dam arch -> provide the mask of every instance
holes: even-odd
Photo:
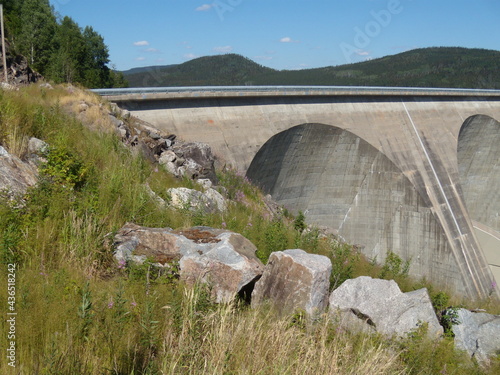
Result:
[[[344,129],[320,123],[307,123],[292,127],[273,136],[260,148],[247,170],[247,177],[260,186],[278,202],[293,212],[304,211],[310,223],[328,227],[337,235],[349,242],[356,244],[364,255],[379,262],[383,262],[389,250],[410,261],[410,274],[417,278],[426,278],[452,289],[465,289],[462,277],[442,226],[433,213],[431,202],[423,197],[401,170],[388,157],[362,138]]]
[[[457,142],[457,157],[460,182],[466,206],[474,227],[475,233],[482,248],[497,283],[500,283],[500,122],[488,115],[473,115],[465,120],[460,130]]]

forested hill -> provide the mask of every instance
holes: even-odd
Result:
[[[354,64],[302,70],[284,70],[280,71],[264,67],[244,57],[234,54],[205,57],[192,60],[182,64],[165,67],[150,67],[134,73],[123,72],[132,87],[143,87],[215,85],[333,85],[364,86],[482,88],[493,89],[500,89],[500,51],[451,47],[417,49],[399,54]]]
[[[123,72],[131,87],[140,87],[183,86],[246,85],[257,84],[253,81],[258,77],[263,77],[277,73],[274,69],[264,67],[245,57],[235,54],[228,54],[224,55],[210,56],[197,58],[181,64],[162,67],[152,67],[144,68],[138,72],[135,68],[130,71]]]

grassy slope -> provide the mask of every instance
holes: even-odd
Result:
[[[442,47],[418,49],[374,60],[354,64],[292,71],[278,71],[261,66],[235,54],[199,58],[167,69],[151,67],[149,73],[126,75],[131,87],[152,86],[236,85],[334,85],[369,86],[437,87],[480,88],[500,89],[500,52],[490,50]]]
[[[278,220],[267,219],[261,193],[235,171],[220,172],[221,183],[226,187],[230,198],[237,198],[227,213],[210,215],[163,209],[155,205],[145,189],[145,182],[161,196],[167,188],[181,185],[192,186],[191,181],[177,181],[128,150],[108,128],[106,115],[99,111],[101,99],[78,90],[61,88],[46,90],[32,86],[17,92],[0,94],[0,144],[21,156],[25,154],[27,137],[35,136],[48,142],[51,147],[39,184],[28,193],[24,207],[0,199],[0,245],[1,267],[17,262],[17,368],[15,373],[1,360],[0,372],[7,374],[77,374],[250,373],[311,374],[326,373],[355,374],[438,373],[445,368],[452,374],[493,374],[499,367],[481,371],[462,355],[453,351],[451,341],[428,342],[417,332],[413,338],[396,342],[368,336],[347,334],[326,318],[313,325],[298,314],[291,318],[278,316],[268,309],[250,310],[242,305],[216,306],[211,303],[205,290],[184,288],[177,280],[175,269],[160,275],[145,267],[132,267],[125,269],[113,262],[111,242],[115,231],[129,220],[145,226],[182,228],[196,225],[223,227],[242,233],[257,245],[263,260],[273,251],[297,247],[329,256],[334,265],[333,284],[337,285],[345,278],[364,274],[378,276],[382,270],[358,257],[350,247],[319,237],[317,231],[301,236],[294,228],[293,221],[284,216]],[[94,104],[93,124],[96,129],[91,131],[65,111],[77,108],[81,100]],[[396,277],[403,289],[410,290],[423,286],[410,280],[396,267],[385,268],[384,273],[387,278]],[[6,285],[6,271],[0,273],[0,285]],[[1,319],[0,332],[7,332],[6,321]],[[6,307],[6,295],[3,287],[1,305]],[[8,338],[3,333],[0,339],[4,348]],[[496,309],[491,301],[484,301],[486,307]]]

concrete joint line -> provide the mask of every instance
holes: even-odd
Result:
[[[456,227],[457,227],[460,236],[464,236],[457,221],[448,199],[432,162],[430,157],[420,136],[416,126],[407,108],[405,103],[402,101],[403,106],[406,112],[411,124],[418,139],[422,149],[431,168],[433,175],[437,182],[442,195],[451,214]]]
[[[420,136],[417,128],[408,110],[404,101],[402,101],[403,106],[409,119],[415,133],[419,141],[420,145],[431,168],[435,179],[437,182],[441,193],[446,203],[446,205],[453,219],[453,221],[457,229],[460,236],[459,238],[460,246],[463,258],[462,258],[469,273],[469,275],[476,275],[476,272],[472,272],[472,269],[469,258],[465,250],[466,248],[464,241],[464,237],[447,197],[441,183],[433,164],[430,157]],[[472,276],[473,282],[476,291],[482,290],[477,284],[476,277]]]

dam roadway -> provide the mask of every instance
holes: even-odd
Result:
[[[488,90],[352,87],[288,87],[200,87],[93,90],[141,119],[166,132],[174,133],[184,140],[206,142],[228,164],[244,171],[279,203],[295,211],[304,211],[309,222],[328,227],[333,233],[358,246],[367,257],[383,262],[389,250],[411,261],[410,274],[418,278],[424,278],[469,298],[485,298],[493,294],[499,296],[500,264],[500,122],[500,91]]]

